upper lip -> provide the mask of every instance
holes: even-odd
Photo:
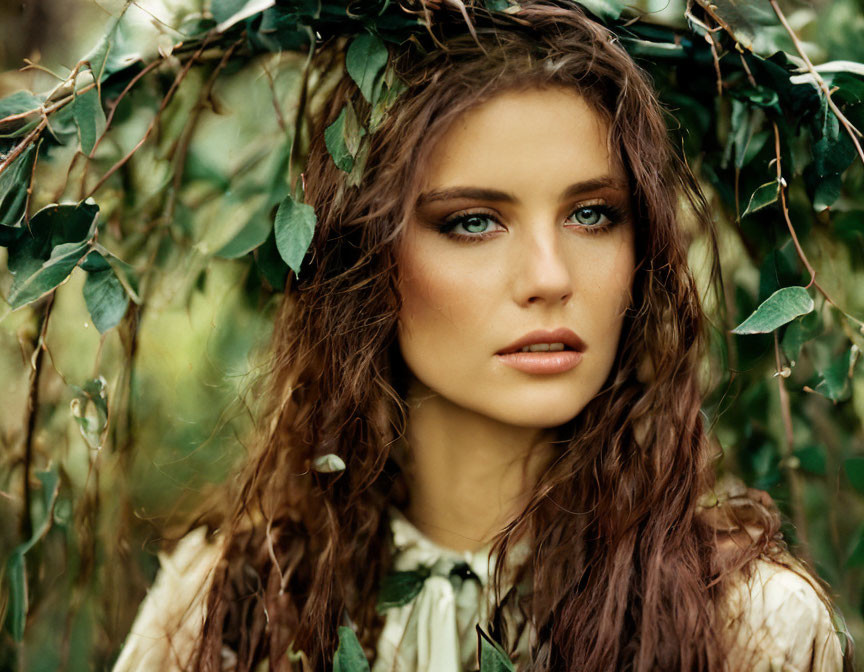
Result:
[[[524,347],[536,344],[545,343],[562,343],[566,346],[580,352],[586,350],[586,345],[578,335],[570,329],[561,327],[553,330],[536,330],[528,333],[509,345],[499,351],[495,354],[508,354],[519,351]]]

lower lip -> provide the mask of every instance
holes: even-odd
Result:
[[[523,372],[531,374],[554,374],[566,372],[576,367],[582,359],[582,352],[565,350],[553,352],[519,352],[495,355],[502,363]]]

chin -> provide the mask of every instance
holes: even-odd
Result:
[[[550,400],[545,402],[501,404],[494,409],[476,410],[499,421],[519,427],[545,429],[561,426],[573,420],[582,410],[587,402],[562,403],[560,399]]]

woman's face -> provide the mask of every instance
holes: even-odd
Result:
[[[574,418],[600,390],[613,364],[634,272],[634,230],[629,209],[629,189],[624,172],[607,149],[607,126],[578,93],[564,87],[505,92],[464,114],[437,143],[423,174],[421,192],[399,250],[401,308],[398,335],[402,356],[419,384],[452,403],[508,424],[538,428],[558,426]]]

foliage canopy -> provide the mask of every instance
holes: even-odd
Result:
[[[3,573],[5,629],[0,667],[47,643],[72,668],[71,645],[86,669],[106,664],[116,652],[153,565],[151,557],[129,552],[128,541],[151,535],[139,514],[164,494],[135,489],[136,461],[155,435],[145,428],[161,411],[147,388],[142,326],[171,301],[192,307],[196,296],[213,297],[214,285],[242,287],[214,354],[242,370],[244,356],[265,332],[272,299],[302,270],[316,215],[303,201],[301,156],[308,141],[309,90],[325,84],[308,68],[310,51],[335,42],[343,47],[345,67],[374,111],[365,128],[348,104],[324,135],[333,162],[359,184],[366,144],[401,89],[388,66],[388,50],[423,32],[436,4],[294,0],[213,0],[200,11],[178,11],[142,38],[128,17],[138,8],[128,3],[102,40],[46,93],[19,91],[0,99],[0,239],[7,270],[0,283],[8,307],[2,320],[26,325],[25,364],[12,365],[22,383],[21,428],[7,435],[2,484],[17,510],[2,523],[9,538]],[[614,0],[581,0],[581,6],[613,29],[623,45],[651,73],[669,112],[670,127],[718,213],[725,295],[707,298],[714,321],[715,390],[704,407],[727,457],[722,469],[771,494],[789,518],[788,536],[835,590],[852,632],[863,636],[864,576],[864,379],[859,362],[864,337],[864,150],[864,63],[830,56],[856,53],[850,43],[802,41],[800,28],[862,14],[855,2],[836,2],[823,18],[805,9],[787,17],[776,0],[698,0],[668,23]],[[61,375],[49,346],[68,338],[74,344],[84,310],[100,335],[91,374]],[[221,421],[196,409],[218,427],[213,433],[178,435],[174,439],[182,455],[208,448],[188,469],[224,478],[225,465],[209,472],[201,466],[233,440],[230,421]],[[95,595],[123,582],[122,568],[110,570],[112,558],[142,565],[137,586],[122,586],[129,603],[108,608]],[[509,0],[476,2],[490,12],[513,12],[519,6]],[[692,245],[693,266],[699,269],[706,242],[697,236]],[[199,480],[187,473],[175,473],[179,492]],[[239,390],[231,386],[209,400],[223,402]],[[346,632],[345,670],[355,653]],[[53,665],[34,656],[27,670]],[[84,301],[66,308],[73,291]],[[80,435],[65,434],[71,420]],[[494,658],[495,644],[481,639]]]

